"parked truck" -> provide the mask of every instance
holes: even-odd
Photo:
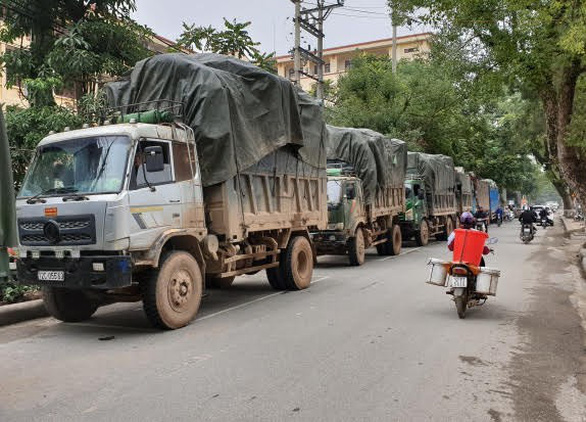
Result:
[[[459,216],[464,212],[472,210],[473,195],[473,191],[472,180],[470,174],[465,171],[462,167],[456,167],[456,172],[455,176],[456,184],[456,189],[457,211]]]
[[[499,189],[497,185],[493,180],[489,179],[484,179],[488,182],[489,188],[489,214],[492,221],[496,221],[497,217],[496,216],[496,211],[500,205],[501,202]]]
[[[479,178],[472,174],[472,178],[474,190],[473,206],[473,210],[475,213],[478,209],[480,207],[488,213],[490,209],[490,184],[488,180]]]
[[[312,234],[318,254],[348,255],[350,265],[358,266],[364,263],[366,249],[375,245],[379,255],[397,255],[401,252],[402,240],[399,224],[399,216],[404,210],[405,203],[403,189],[407,157],[407,147],[403,141],[387,138],[376,132],[366,129],[341,128],[328,126],[328,184],[327,190],[328,224],[327,229]]]
[[[81,321],[90,317],[100,305],[120,301],[142,301],[146,315],[154,326],[170,330],[187,325],[197,314],[206,280],[214,285],[229,286],[236,276],[266,270],[269,284],[276,290],[299,290],[310,286],[315,258],[309,233],[327,228],[325,132],[320,105],[296,89],[286,80],[238,60],[217,55],[188,55],[170,54],[152,57],[137,64],[127,80],[111,84],[107,89],[115,123],[52,134],[41,141],[17,200],[19,242],[17,269],[19,283],[42,285],[46,307],[54,317],[64,321]]]
[[[416,152],[408,152],[408,159],[407,174],[405,182],[406,211],[401,217],[401,227],[403,239],[415,238],[417,245],[424,246],[428,244],[430,236],[434,236],[440,240],[446,240],[457,224],[457,206],[455,188],[455,170],[452,158],[444,155],[434,155]]]

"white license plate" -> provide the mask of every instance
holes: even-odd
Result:
[[[38,271],[37,276],[38,280],[41,281],[64,281],[64,271]]]
[[[465,277],[453,277],[453,275],[450,279],[450,287],[457,288],[467,287],[467,278]]]
[[[530,233],[530,228],[525,228],[524,231],[524,233]]]

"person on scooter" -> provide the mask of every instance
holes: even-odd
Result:
[[[486,211],[485,212],[482,206],[478,206],[478,208],[475,214],[474,213],[474,218],[478,221],[482,222],[484,225],[484,231],[488,232],[488,215]]]
[[[535,233],[536,229],[534,226],[534,223],[537,222],[537,218],[534,212],[528,208],[527,208],[519,215],[519,220],[522,224],[522,227],[526,225],[530,226],[532,236]]]
[[[503,216],[504,212],[502,207],[499,205],[495,212],[497,220],[497,222],[499,226],[502,224],[503,220]]]
[[[476,230],[475,228],[476,224],[476,220],[474,216],[469,212],[463,212],[460,218],[460,228],[467,230]],[[448,238],[448,249],[452,252],[454,248],[455,232],[452,232]],[[490,253],[490,248],[485,245],[483,249],[483,255],[486,255]],[[485,263],[484,258],[481,258],[480,267],[485,267]]]
[[[546,228],[548,224],[548,213],[546,209],[545,208],[541,208],[539,215],[540,213],[541,225],[545,228]]]

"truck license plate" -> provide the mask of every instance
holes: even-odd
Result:
[[[37,276],[38,280],[41,281],[64,281],[64,271],[38,271]]]
[[[450,282],[450,287],[456,288],[460,288],[467,287],[467,278],[465,277],[451,277]]]

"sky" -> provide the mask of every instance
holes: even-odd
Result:
[[[175,41],[182,31],[182,23],[194,23],[198,26],[213,26],[220,29],[223,25],[223,16],[229,20],[235,19],[240,22],[251,21],[250,34],[254,41],[260,42],[260,50],[264,52],[275,52],[279,55],[287,54],[294,42],[292,17],[294,13],[294,4],[288,0],[136,0],[137,10],[133,17],[140,23],[148,26],[158,34]],[[385,0],[346,0],[343,7],[335,9],[325,22],[324,29],[325,35],[324,48],[332,47],[392,37],[391,27]],[[425,32],[426,28],[420,27],[399,28],[399,35]],[[301,45],[316,48],[315,37],[306,35]],[[304,0],[302,6],[309,8],[315,5],[315,0]],[[328,0],[327,3],[333,3],[333,0]]]

